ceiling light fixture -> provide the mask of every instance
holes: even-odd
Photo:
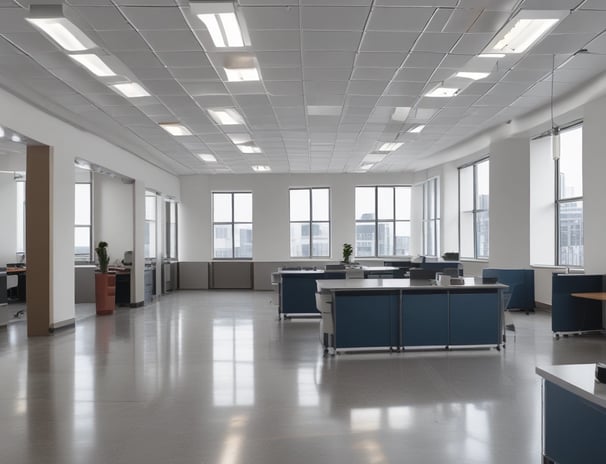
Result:
[[[398,142],[392,142],[390,143],[383,143],[379,149],[379,151],[384,152],[391,152],[396,150],[400,148],[403,144],[404,143]]]
[[[189,136],[193,135],[189,129],[181,124],[177,123],[160,123],[159,125],[165,130],[169,133],[174,136]]]
[[[463,72],[458,72],[456,73],[456,77],[464,78],[474,80],[480,80],[485,78],[489,76],[491,74],[488,72],[471,72],[461,71]]]
[[[503,53],[483,53],[478,55],[479,58],[504,58],[506,55]]]
[[[197,156],[203,161],[209,163],[216,163],[217,161],[216,157],[214,155],[210,154],[198,154]]]
[[[411,133],[415,133],[416,134],[422,132],[425,127],[425,125],[418,125],[408,130],[407,132]]]
[[[392,120],[402,122],[406,121],[408,117],[411,110],[411,107],[396,107],[393,112],[391,118]]]
[[[257,154],[262,153],[262,150],[252,142],[248,142],[250,143],[245,143],[236,145],[237,147],[242,153],[247,154]]]
[[[270,166],[264,165],[253,165],[252,168],[255,172],[267,172],[271,171],[271,170]]]
[[[224,70],[226,74],[228,82],[254,81],[260,81],[260,76],[257,68],[229,68],[225,67]]]
[[[439,86],[426,93],[424,97],[444,98],[448,98],[456,96],[461,89],[456,88],[452,88],[444,87]]]
[[[79,63],[92,73],[100,77],[105,77],[116,76],[116,73],[100,58],[94,54],[70,54],[68,56]]]
[[[189,3],[191,11],[204,23],[207,28],[215,47],[219,48],[234,47],[243,47],[248,45],[243,21],[237,16],[234,3],[229,1],[215,2],[197,1],[193,1]]]
[[[30,5],[29,12],[29,16],[25,18],[28,22],[41,30],[56,43],[64,49],[71,52],[88,50],[96,47],[96,44],[74,24],[64,16],[62,5]]]
[[[359,168],[360,170],[367,171],[373,167],[374,167],[374,164],[372,163],[367,163],[365,164],[361,164]]]
[[[3,138],[5,134],[5,132],[3,128],[1,126],[0,129],[0,138]]]
[[[362,163],[365,164],[374,164],[383,161],[383,160],[387,155],[388,154],[380,153],[369,153],[363,158]]]
[[[131,83],[113,84],[110,86],[126,97],[130,98],[149,97],[150,95],[142,86],[137,83]]]
[[[516,54],[522,53],[540,40],[562,19],[569,13],[568,11],[548,10],[521,10],[507,23],[489,44],[485,50],[485,53],[493,53]]]
[[[19,135],[15,134],[14,133],[11,137],[11,140],[16,143],[18,143],[22,141],[21,137]]]
[[[222,125],[239,125],[244,124],[243,118],[238,112],[233,109],[229,108],[216,108],[214,109],[208,109],[208,113],[217,124]]]

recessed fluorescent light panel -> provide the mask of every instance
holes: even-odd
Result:
[[[403,122],[406,121],[411,110],[411,107],[396,107],[393,112],[392,115],[391,119],[395,121]]]
[[[261,149],[257,146],[252,143],[246,143],[244,144],[240,144],[236,145],[237,147],[242,153],[247,154],[257,154],[262,153]]]
[[[360,170],[367,171],[373,167],[375,165],[372,163],[369,163],[365,164],[361,164],[359,168]]]
[[[213,109],[208,109],[208,113],[217,124],[222,125],[239,125],[244,124],[243,118],[238,112],[233,109],[229,108],[222,109],[218,108]]]
[[[342,112],[342,106],[317,105],[307,105],[307,112],[309,116],[339,116]]]
[[[30,5],[29,16],[25,19],[33,25],[41,30],[56,43],[64,49],[71,52],[82,51],[97,47],[95,43],[75,25],[65,17],[64,18],[62,5]]]
[[[159,125],[165,130],[174,136],[191,136],[192,134],[190,130],[186,127],[180,124],[176,123],[160,123]]]
[[[114,84],[110,86],[115,89],[123,95],[128,98],[148,97],[150,95],[142,86],[137,83],[124,83],[120,84]]]
[[[456,77],[464,78],[474,80],[480,80],[485,78],[489,76],[491,74],[487,72],[456,72]]]
[[[551,30],[555,27],[557,23],[569,13],[568,11],[538,10],[522,10],[507,23],[489,44],[483,52],[488,53],[518,54],[524,52],[539,41]]]
[[[457,95],[460,89],[456,88],[441,87],[437,87],[424,95],[427,97],[431,97],[444,98],[453,97]]]
[[[260,78],[257,68],[224,68],[227,78],[228,82],[258,81],[261,79]]]
[[[363,164],[374,164],[380,162],[387,156],[386,154],[378,153],[370,153],[365,156],[362,161]]]
[[[5,132],[3,128],[1,126],[0,129],[0,138],[3,138],[5,134]]]
[[[379,149],[379,151],[384,152],[391,152],[396,150],[400,148],[403,144],[404,143],[395,142],[393,143],[383,143]]]
[[[70,54],[70,59],[71,58],[79,63],[92,73],[99,77],[105,77],[116,76],[116,73],[100,58],[94,54]]]
[[[255,172],[267,172],[271,171],[271,170],[270,166],[264,165],[253,165],[252,168]]]
[[[506,56],[505,54],[501,53],[483,53],[478,55],[479,58],[502,58]]]
[[[210,154],[198,154],[197,156],[203,161],[209,163],[216,163],[217,161],[216,157],[214,155]]]
[[[412,128],[407,131],[410,133],[420,133],[425,127],[425,125],[417,125],[417,126]]]
[[[11,137],[11,140],[16,143],[18,143],[22,141],[21,137],[19,135],[15,134],[14,133]]]
[[[232,2],[220,2],[192,1],[190,4],[190,9],[206,26],[213,42],[214,46],[218,48],[239,47],[243,47],[249,44],[246,36],[246,32],[243,21],[237,16],[234,3]]]

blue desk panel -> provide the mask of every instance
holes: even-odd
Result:
[[[334,300],[335,338],[335,349],[346,348],[399,347],[399,315],[400,295],[398,291],[386,291],[382,292],[339,292]]]
[[[492,277],[497,278],[499,282],[509,286],[509,291],[511,295],[507,308],[514,309],[520,309],[528,311],[534,311],[535,305],[534,270],[530,269],[503,269],[487,268],[482,271],[482,277]]]
[[[606,413],[605,409],[548,381],[544,381],[543,387],[544,431],[544,448],[543,453],[547,463],[570,464],[593,464],[606,462],[604,443],[606,436]]]
[[[282,274],[280,297],[281,298],[280,311],[283,314],[311,314],[320,315],[317,309],[315,300],[316,286],[316,280],[323,279],[345,279],[345,272],[324,272],[322,273],[302,273]]]
[[[401,322],[402,328],[402,346],[447,346],[449,337],[448,314],[449,298],[446,292],[439,293],[431,292],[416,292],[402,295],[402,318]]]
[[[499,294],[495,291],[470,291],[450,293],[450,345],[477,345],[490,344],[499,345],[501,341],[501,316]]]
[[[602,302],[600,301],[572,297],[571,293],[596,292],[603,292],[603,275],[557,274],[552,274],[552,331],[556,333],[560,332],[602,330]]]

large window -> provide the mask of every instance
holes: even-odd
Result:
[[[165,228],[166,246],[166,257],[169,259],[177,259],[177,202],[168,199],[165,203],[166,230]]]
[[[25,209],[26,205],[25,200],[25,179],[16,179],[17,197],[17,232],[16,236],[17,242],[17,254],[24,257],[25,251]]]
[[[252,258],[252,192],[231,192],[229,193],[213,193],[213,212],[214,258]]]
[[[290,257],[330,257],[330,213],[329,188],[295,188],[290,190]]]
[[[156,192],[146,191],[145,196],[145,230],[144,253],[144,258],[155,258],[157,245],[156,238],[157,196]]]
[[[405,256],[410,254],[411,188],[406,186],[376,186],[371,187],[355,187],[355,213],[356,217],[355,232],[356,237],[355,246],[355,257],[362,257]]]
[[[561,132],[560,137],[560,156],[556,163],[556,184],[557,188],[556,209],[557,258],[558,265],[573,266],[583,266],[583,193],[582,170],[582,126],[578,126]]]
[[[438,178],[432,178],[423,183],[423,254],[426,256],[439,256],[440,210],[439,201]]]
[[[88,262],[92,261],[92,206],[92,189],[91,172],[80,169],[76,169],[75,198],[74,240],[74,249],[75,261],[82,262]]]
[[[460,252],[461,258],[487,259],[489,255],[489,160],[485,159],[468,166],[463,167],[459,169],[459,226]]]

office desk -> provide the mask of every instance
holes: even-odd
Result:
[[[592,464],[605,461],[604,454],[604,438],[606,434],[606,385],[594,381],[595,364],[578,364],[541,367],[536,367],[536,373],[542,377],[543,438],[542,451],[544,464]]]
[[[494,346],[499,349],[503,337],[502,292],[508,286],[501,284],[478,284],[474,278],[464,278],[464,285],[451,285],[443,286],[433,285],[428,281],[413,281],[406,279],[324,280],[317,280],[318,294],[326,296],[330,304],[330,325],[333,332],[327,337],[323,337],[325,349],[331,348],[335,351],[357,348],[374,348],[405,349],[409,347],[446,347],[482,345]]]
[[[398,267],[388,266],[363,266],[359,268],[327,270],[319,269],[295,270],[280,270],[274,274],[278,275],[279,299],[278,311],[279,317],[306,316],[312,316],[321,317],[316,307],[315,295],[316,289],[316,280],[333,279],[345,279],[350,272],[361,272],[365,278],[374,277],[392,277],[394,272],[398,270]]]
[[[7,267],[6,272],[7,276],[16,275],[18,279],[17,288],[17,299],[21,301],[25,301],[26,297],[26,267]]]
[[[580,293],[571,293],[571,296],[578,298],[601,301],[606,301],[606,292],[582,292]]]

